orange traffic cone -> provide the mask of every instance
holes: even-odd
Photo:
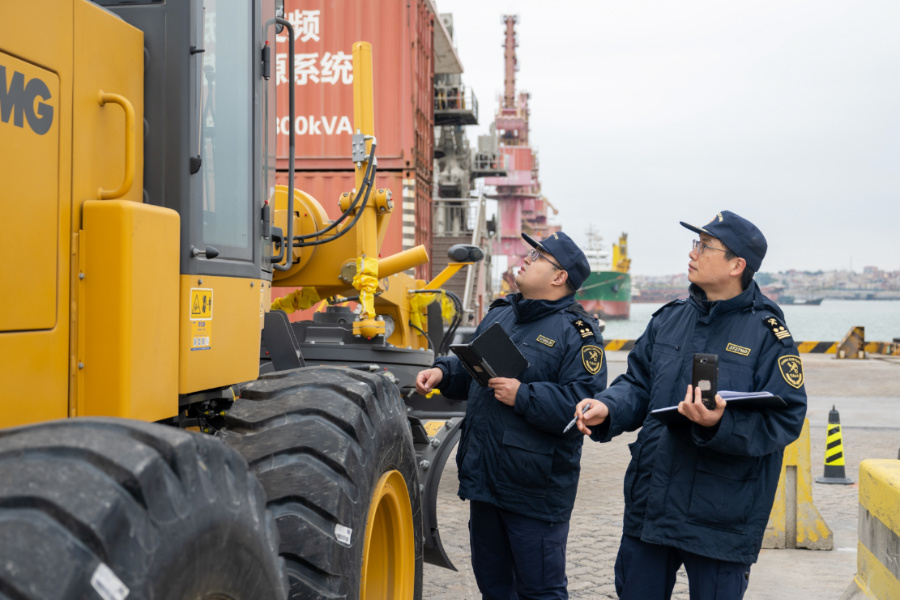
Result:
[[[839,414],[834,405],[829,413],[823,477],[816,477],[816,483],[835,484],[853,484],[852,480],[846,477]]]

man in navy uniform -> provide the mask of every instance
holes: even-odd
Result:
[[[768,245],[757,226],[730,211],[722,211],[703,227],[680,223],[700,235],[689,255],[690,298],[671,302],[657,311],[629,354],[627,371],[602,393],[579,403],[577,413],[590,403],[591,407],[578,422],[579,429],[597,441],[607,441],[620,433],[642,428],[630,449],[632,458],[624,478],[625,509],[622,538],[615,568],[615,586],[620,599],[652,600],[670,598],[678,567],[686,566],[691,600],[741,599],[748,585],[751,564],[756,562],[778,484],[784,447],[799,437],[807,410],[801,359],[778,306],[762,294],[752,276],[760,267]],[[718,389],[743,392],[769,391],[787,401],[782,409],[748,410],[728,407],[718,394],[714,411],[704,407],[700,390],[691,387],[693,353],[718,354]],[[653,410],[676,405],[686,422],[668,426],[648,413]]]
[[[455,356],[437,358],[433,367],[417,374],[417,391],[423,395],[438,387],[447,398],[468,400],[457,453],[461,498],[470,500],[470,536],[473,572],[484,599],[568,599],[565,557],[568,528],[578,483],[583,436],[573,428],[563,433],[580,398],[600,393],[607,385],[607,369],[603,357],[602,338],[597,324],[574,299],[574,294],[591,272],[585,255],[565,233],[557,232],[538,242],[526,234],[521,234],[533,248],[515,278],[519,292],[495,301],[475,332],[476,336],[498,322],[527,359],[529,366],[518,378],[492,378],[486,388],[473,379]]]

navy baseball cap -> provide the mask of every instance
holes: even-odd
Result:
[[[697,233],[704,233],[718,239],[737,256],[745,259],[747,266],[755,272],[758,272],[767,250],[767,242],[761,231],[751,222],[730,211],[721,211],[711,221],[702,227],[698,227],[684,222],[679,222],[682,226]]]
[[[523,239],[533,247],[538,249],[547,254],[551,255],[568,274],[568,279],[577,291],[590,274],[590,266],[584,253],[566,233],[556,231],[539,242],[526,233],[521,234]]]

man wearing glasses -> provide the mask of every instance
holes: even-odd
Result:
[[[778,484],[784,447],[799,437],[807,410],[801,360],[780,308],[761,293],[752,275],[759,270],[768,245],[757,226],[730,211],[723,211],[702,227],[680,223],[700,236],[689,254],[690,298],[669,303],[658,310],[628,356],[627,372],[602,393],[579,403],[575,415],[590,403],[591,407],[577,422],[579,430],[602,443],[625,431],[641,430],[630,448],[632,459],[625,474],[623,535],[615,566],[615,586],[620,599],[660,600],[670,598],[679,566],[687,570],[691,600],[741,599],[747,589],[751,564],[756,562]],[[692,359],[694,353],[718,354],[718,389],[742,392],[770,392],[786,401],[784,409],[747,410],[728,406],[719,394],[713,411],[701,402],[701,389],[692,390]],[[685,418],[681,424],[665,425],[649,411],[674,405]]]
[[[585,255],[566,234],[558,232],[538,242],[525,233],[521,236],[533,247],[515,278],[519,292],[496,300],[476,331],[476,335],[498,322],[521,351],[530,365],[517,379],[494,377],[485,388],[470,376],[455,356],[437,358],[433,367],[417,374],[417,391],[424,395],[438,387],[448,399],[468,399],[457,455],[460,498],[470,500],[470,537],[473,572],[484,599],[568,599],[565,560],[567,535],[578,482],[583,435],[566,427],[579,399],[597,394],[606,387],[607,372],[598,325],[575,300],[573,295],[591,272]]]

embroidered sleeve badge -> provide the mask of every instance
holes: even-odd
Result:
[[[787,355],[779,358],[778,363],[779,369],[785,381],[793,387],[799,389],[803,384],[804,379],[801,360],[799,356]]]
[[[581,353],[583,363],[587,372],[593,375],[597,374],[601,369],[603,360],[603,349],[593,345],[587,345],[582,348]]]

